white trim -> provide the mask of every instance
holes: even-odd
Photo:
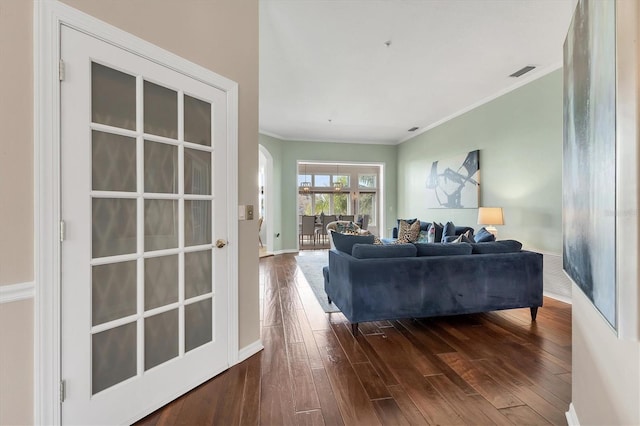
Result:
[[[0,286],[0,304],[13,302],[33,298],[35,293],[35,282],[31,281],[31,282],[18,283],[14,284]]]
[[[394,144],[398,145],[418,136],[419,135],[443,124],[470,111],[509,93],[557,70],[562,68],[563,64],[560,62],[540,69],[524,78],[518,81],[512,85],[493,94],[458,111],[435,122],[398,141]]]
[[[58,74],[60,51],[60,25],[63,24],[201,82],[227,92],[227,122],[228,198],[228,270],[229,290],[228,359],[230,367],[238,361],[238,223],[237,219],[238,99],[238,87],[237,83],[93,17],[54,0],[33,0],[34,72],[34,292],[35,296],[34,365],[34,424],[59,424],[61,420],[59,392],[61,354],[60,349],[60,251],[59,234],[60,212],[60,96]]]
[[[559,301],[568,304],[572,305],[572,299],[568,297],[561,295],[556,294],[552,292],[543,291],[543,295],[545,296]]]
[[[282,250],[278,250],[273,252],[274,255],[288,254],[291,253],[299,253],[300,250],[296,249],[284,249]]]
[[[573,403],[570,403],[569,408],[569,409],[565,414],[568,424],[568,426],[580,426],[580,423],[577,416]]]
[[[260,339],[252,343],[239,350],[237,355],[238,357],[238,362],[241,362],[245,360],[264,349],[264,347]]]
[[[275,189],[273,181],[273,157],[265,145],[258,144],[259,152],[266,158],[266,163],[264,166],[264,193],[266,222],[265,226],[266,230],[266,246],[267,252],[273,252],[274,244],[274,220],[275,212],[273,204],[274,194]],[[258,212],[260,208],[258,205]]]
[[[226,88],[227,94],[227,155],[227,195],[228,239],[231,243],[228,247],[228,282],[230,283],[228,291],[228,316],[229,320],[228,329],[228,354],[229,366],[235,365],[238,361],[239,341],[239,317],[238,272],[239,250],[238,213],[238,111],[239,104],[238,99],[238,83],[228,80],[229,84]],[[213,74],[210,70],[206,72]]]
[[[334,139],[315,139],[303,138],[287,137],[281,136],[272,132],[261,129],[259,129],[259,134],[260,134],[284,141],[314,142],[325,143],[339,143],[360,144],[383,145],[396,145],[401,142],[393,140],[385,141],[376,141],[356,140]]]

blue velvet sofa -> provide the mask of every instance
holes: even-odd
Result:
[[[348,249],[344,251],[333,249],[329,251],[329,265],[324,268],[324,286],[329,299],[339,308],[352,325],[352,333],[357,334],[359,322],[477,313],[498,310],[530,307],[532,321],[543,302],[542,254],[518,249],[502,253],[503,241],[493,243],[427,244],[406,244],[390,245],[354,244],[350,254]]]

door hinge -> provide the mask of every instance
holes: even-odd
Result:
[[[62,242],[65,240],[66,236],[66,230],[65,223],[62,219],[62,221],[60,221],[60,242]]]
[[[60,401],[61,403],[65,401],[66,395],[66,381],[64,380],[63,379],[60,383]]]
[[[64,81],[65,79],[65,63],[63,59],[60,59],[59,62],[59,79],[60,81]]]

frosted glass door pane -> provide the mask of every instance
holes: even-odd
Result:
[[[185,253],[185,298],[192,298],[212,291],[212,252],[209,250],[204,251]]]
[[[128,137],[111,134],[98,131],[92,131],[92,190],[136,192],[136,142],[135,138]]]
[[[129,261],[120,263],[92,266],[92,323],[94,326],[102,323],[132,315],[136,313],[136,297],[137,265],[137,261]]]
[[[192,149],[184,148],[184,192],[187,194],[192,194],[211,195],[211,153]]]
[[[175,248],[178,246],[178,201],[174,200],[162,200],[148,199],[144,201],[145,208],[144,212],[145,234],[145,251]]]
[[[146,81],[144,83],[144,132],[147,133],[166,137],[176,139],[178,135],[177,128],[177,92],[162,86]]]
[[[211,104],[207,102],[185,95],[184,98],[184,140],[190,142],[208,146],[211,146]]]
[[[145,339],[145,371],[178,356],[178,310],[175,309],[170,311],[149,317],[144,320]]]
[[[92,63],[92,81],[91,85],[92,117],[93,122],[126,129],[135,130],[136,126],[136,77],[96,63]]]
[[[178,255],[171,255],[152,258],[148,258],[144,260],[145,268],[144,279],[145,295],[145,310],[149,310],[158,307],[173,303],[178,301]]]
[[[92,335],[92,393],[94,394],[136,375],[137,370],[136,347],[137,328],[134,322]]]
[[[93,258],[116,255],[134,253],[136,252],[136,200],[128,199],[100,198],[94,198],[92,201],[92,254]]]
[[[212,341],[212,299],[208,299],[185,306],[185,352],[191,350],[208,342]]]
[[[199,200],[185,200],[184,204],[185,216],[185,245],[189,246],[205,244],[210,244],[212,240],[211,231],[211,201]]]
[[[144,148],[144,191],[148,193],[178,193],[178,148],[175,146],[157,142],[145,141]]]

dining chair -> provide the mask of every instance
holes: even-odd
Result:
[[[304,245],[304,237],[307,236],[310,242],[312,239],[314,246],[316,241],[315,226],[315,216],[303,215],[301,218],[301,229],[299,237],[300,241],[300,245]]]
[[[355,215],[340,215],[339,220],[346,221],[354,222]]]

